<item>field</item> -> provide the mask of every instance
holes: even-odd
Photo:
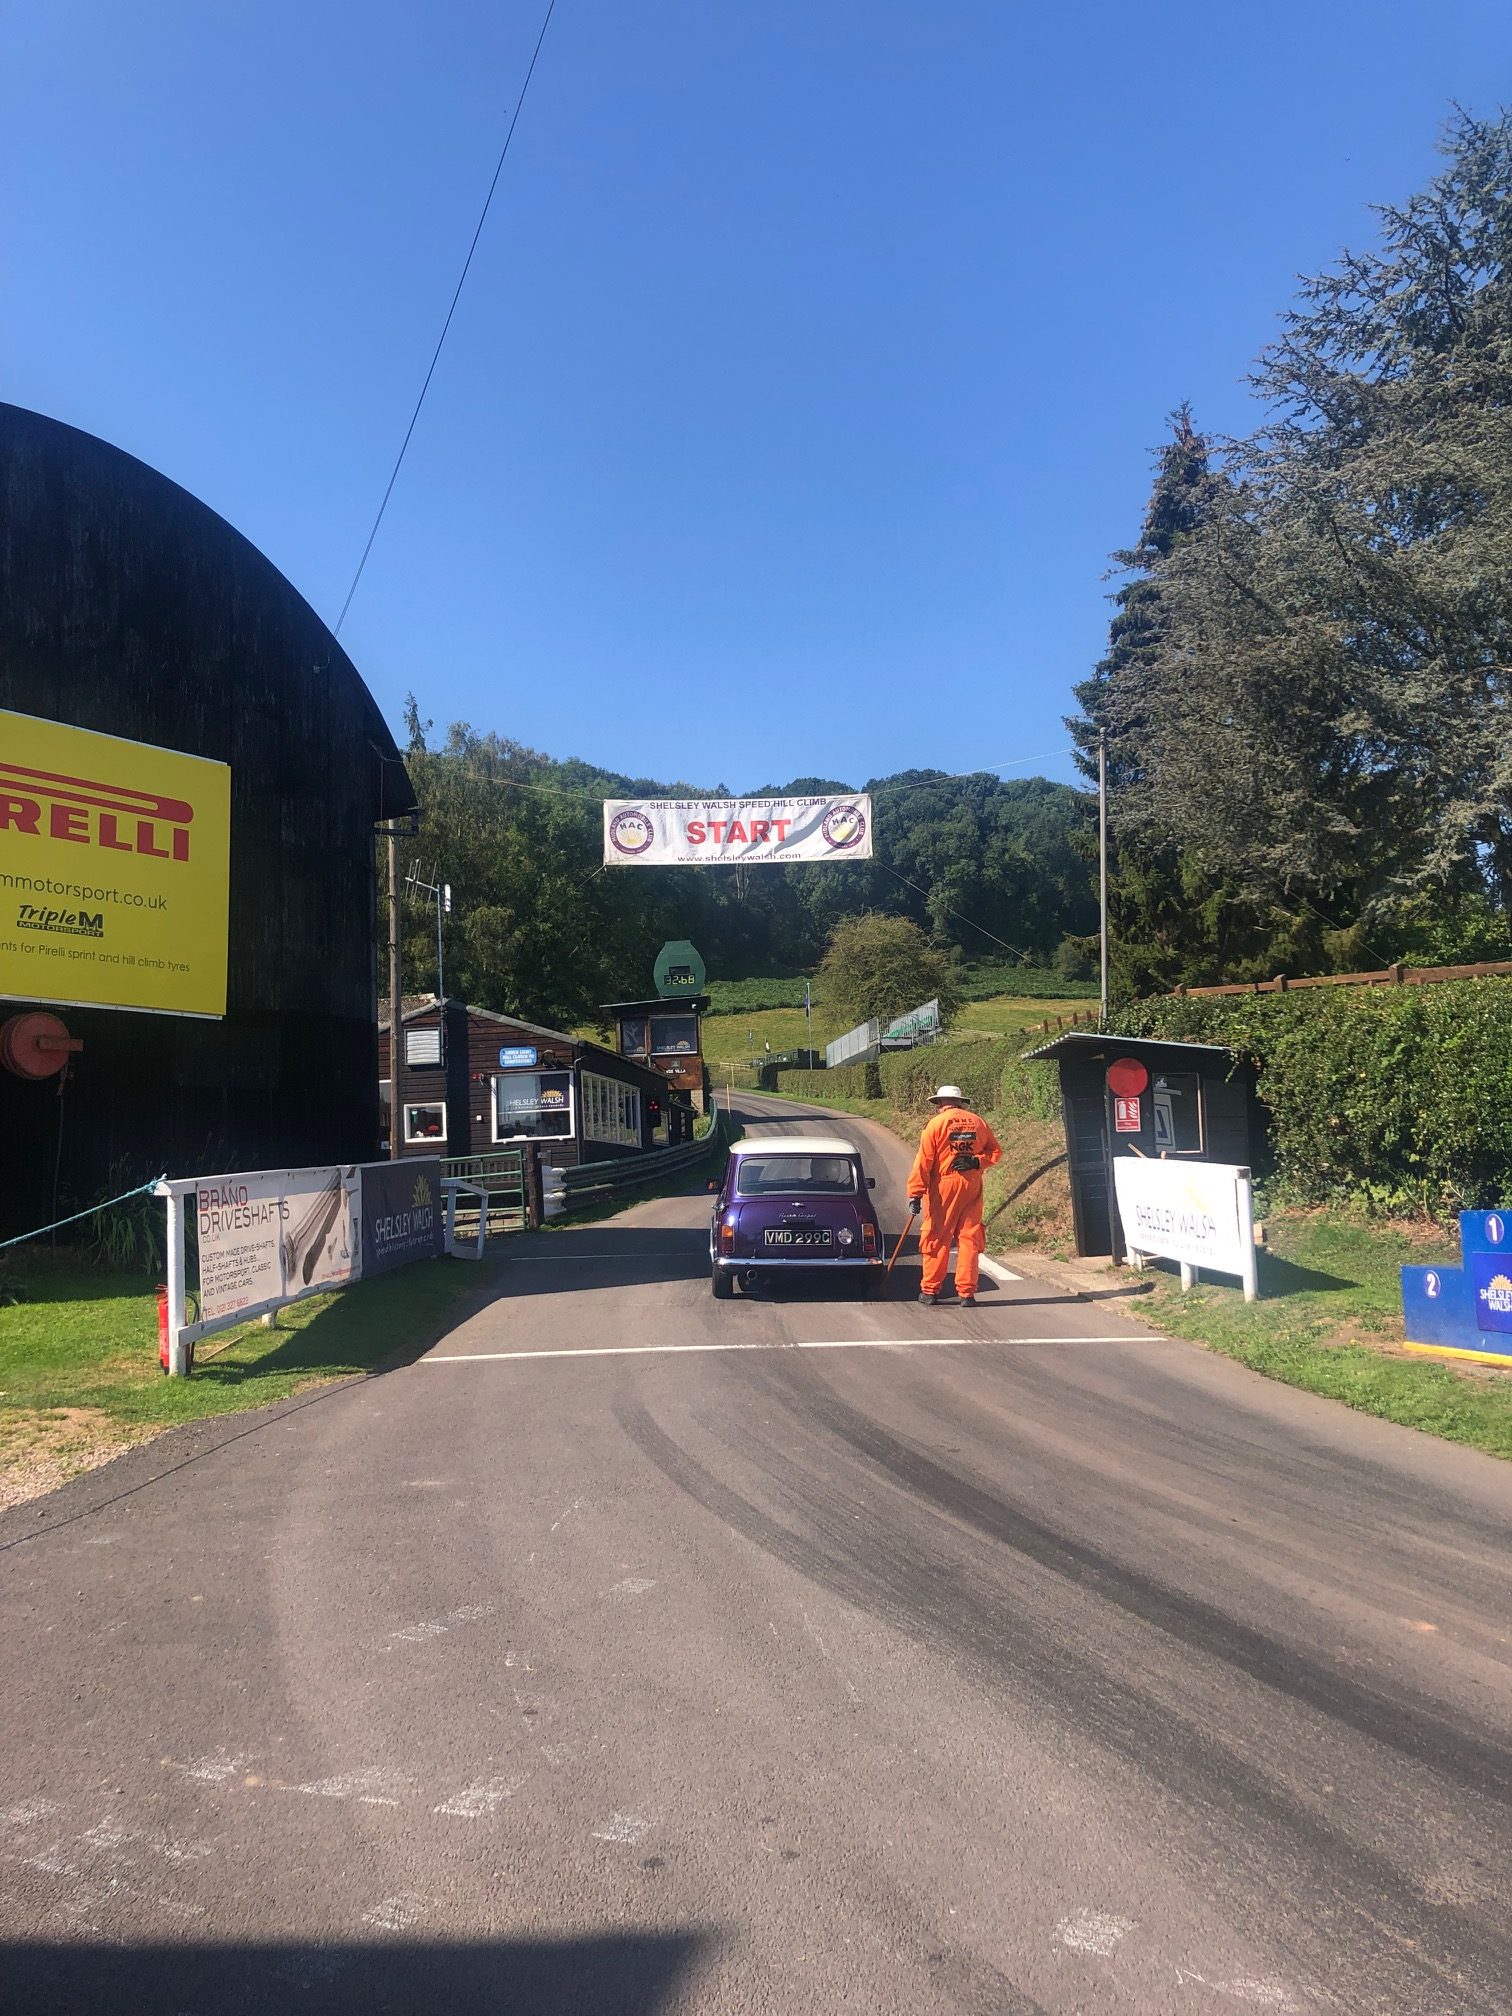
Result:
[[[727,1083],[728,1069],[733,1066],[738,1079],[747,1061],[757,1062],[765,1055],[768,1042],[773,1054],[805,1047],[809,1039],[801,1002],[796,1008],[751,1009],[740,1013],[710,1013],[703,1022],[704,1053],[716,1082]],[[952,1025],[951,1037],[999,1037],[1036,1029],[1049,1016],[1073,1012],[1086,1006],[1082,999],[1053,999],[1004,995],[965,1002]],[[843,1031],[816,1005],[812,1023],[814,1047],[822,1049],[824,1043]]]

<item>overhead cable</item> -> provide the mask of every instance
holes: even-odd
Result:
[[[412,437],[474,257],[555,6],[555,0],[548,0],[545,16],[462,269],[407,428],[366,543],[332,632],[338,637],[369,558]]]

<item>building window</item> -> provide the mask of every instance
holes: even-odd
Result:
[[[441,1028],[428,1028],[405,1029],[405,1061],[407,1067],[417,1067],[440,1066],[443,1061]]]
[[[390,1080],[379,1080],[379,1132],[381,1142],[386,1153],[388,1147],[392,1122],[392,1101]]]
[[[637,1148],[642,1145],[639,1095],[634,1089],[619,1082],[584,1071],[581,1077],[584,1139]]]
[[[510,1071],[493,1078],[493,1140],[571,1139],[574,1133],[574,1108],[572,1075],[570,1071]]]
[[[1201,1118],[1198,1075],[1184,1073],[1162,1073],[1155,1076],[1153,1087],[1153,1112],[1156,1150],[1171,1153],[1200,1153],[1202,1146]]]
[[[620,1053],[628,1056],[642,1056],[647,1053],[648,1035],[648,1023],[645,1017],[622,1018],[620,1025]]]
[[[421,1103],[406,1103],[404,1109],[405,1143],[444,1142],[447,1138],[445,1102],[425,1102]]]
[[[651,1018],[651,1050],[654,1055],[696,1054],[699,1047],[697,1016],[688,1014],[658,1015]]]

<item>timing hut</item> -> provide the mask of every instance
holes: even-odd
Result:
[[[423,995],[402,1002],[401,1100],[404,1155],[477,1156],[501,1146],[535,1145],[543,1162],[558,1169],[630,1155],[689,1138],[660,1073],[590,1041],[464,1003]],[[386,1134],[393,1106],[390,1028],[385,1018],[379,1032],[379,1090]]]
[[[162,475],[105,442],[29,410],[0,408],[0,1024],[19,1011],[50,1008],[82,1049],[70,1056],[67,1081],[0,1068],[0,1236],[38,1225],[63,1210],[151,1176],[329,1163],[371,1157],[378,1142],[374,824],[412,811],[416,801],[393,739],[361,677],[324,623],[273,565],[218,515]]]
[[[1072,1030],[1025,1054],[1026,1061],[1052,1061],[1058,1064],[1077,1253],[1083,1255],[1124,1254],[1124,1243],[1114,1191],[1113,1160],[1119,1156],[1169,1157],[1250,1166],[1264,1133],[1257,1120],[1254,1068],[1220,1046],[1122,1036],[1115,1033]]]

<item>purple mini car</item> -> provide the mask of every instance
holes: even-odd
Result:
[[[711,1286],[716,1299],[733,1296],[737,1278],[749,1285],[780,1270],[843,1271],[854,1275],[867,1297],[880,1297],[886,1290],[881,1231],[870,1194],[876,1179],[866,1177],[856,1145],[840,1137],[790,1135],[746,1138],[734,1145],[714,1204],[710,1234]]]

